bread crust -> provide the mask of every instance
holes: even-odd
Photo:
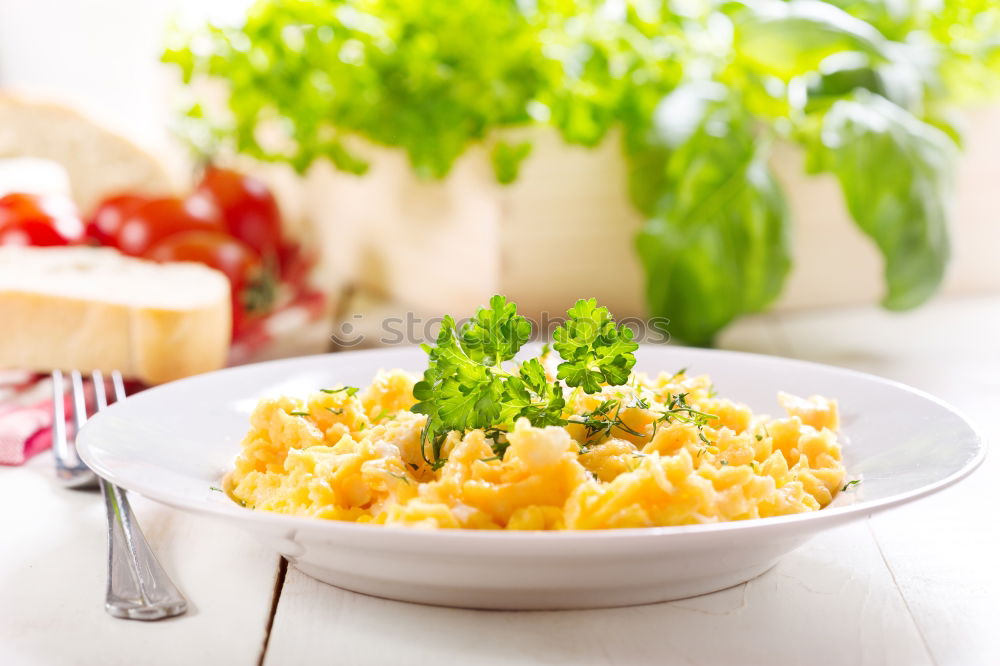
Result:
[[[137,375],[148,383],[156,384],[221,368],[226,364],[231,335],[231,309],[227,300],[222,307],[202,307],[194,310],[180,311],[157,309],[134,309],[131,313],[133,343],[131,347],[133,367],[137,368]]]

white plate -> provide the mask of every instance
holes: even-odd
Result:
[[[361,525],[253,511],[239,507],[215,489],[238,451],[252,409],[261,396],[306,393],[338,383],[365,386],[379,368],[423,370],[426,356],[417,348],[347,352],[270,362],[218,371],[147,390],[96,415],[78,435],[80,456],[100,475],[121,486],[179,509],[210,515],[249,530],[306,574],[343,588],[382,597],[440,605],[517,609],[604,607],[648,603],[701,594],[731,586],[761,574],[817,532],[941,490],[972,472],[984,458],[985,448],[974,428],[950,407],[922,392],[871,375],[798,361],[742,353],[645,345],[638,353],[637,369],[654,372],[688,367],[693,373],[710,373],[720,394],[749,404],[756,412],[781,413],[774,397],[779,389],[803,396],[818,394],[839,399],[846,442],[843,455],[849,478],[863,481],[820,512],[748,521],[678,527],[547,533],[420,529]]]

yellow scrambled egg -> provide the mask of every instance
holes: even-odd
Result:
[[[547,530],[670,526],[756,518],[818,510],[828,504],[844,482],[836,402],[815,396],[807,399],[778,395],[788,417],[755,416],[747,406],[715,396],[709,377],[663,374],[653,379],[637,373],[626,386],[607,387],[592,396],[577,390],[567,394],[566,417],[591,412],[605,401],[613,401],[619,424],[606,430],[577,425],[536,428],[523,418],[507,436],[509,445],[499,458],[482,430],[449,434],[440,455],[448,460],[436,470],[426,462],[420,436],[426,416],[412,413],[414,377],[401,371],[381,372],[370,386],[351,396],[347,391],[314,393],[304,401],[288,397],[262,400],[251,416],[251,428],[224,486],[233,499],[254,509],[344,521],[443,528]],[[661,416],[681,392],[691,407],[714,416],[703,425]]]

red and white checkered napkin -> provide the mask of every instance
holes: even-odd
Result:
[[[20,465],[34,455],[49,448],[52,442],[51,433],[52,418],[51,381],[48,376],[20,370],[0,370],[0,465]]]

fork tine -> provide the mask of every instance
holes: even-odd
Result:
[[[54,454],[58,460],[65,462],[69,457],[70,453],[67,438],[65,415],[65,384],[62,370],[53,370],[52,377],[53,424],[52,428],[53,446]]]
[[[103,374],[100,370],[94,370],[92,373],[92,379],[95,395],[95,412],[105,409],[107,405],[106,387]]]
[[[124,400],[126,396],[126,393],[122,376],[120,371],[114,370],[112,373],[112,381],[115,397],[115,401],[118,402]]]
[[[81,373],[75,370],[71,372],[70,379],[74,426],[72,437],[68,436],[65,424],[64,393],[60,394],[64,389],[64,381],[63,372],[53,371],[53,435],[57,477],[63,485],[72,488],[91,488],[97,486],[97,477],[79,458],[73,445],[77,434],[88,418],[86,400]]]
[[[71,384],[73,404],[73,413],[75,429],[74,434],[82,428],[88,417],[86,401],[86,394],[83,385],[82,376],[79,371],[73,370],[71,373]]]

